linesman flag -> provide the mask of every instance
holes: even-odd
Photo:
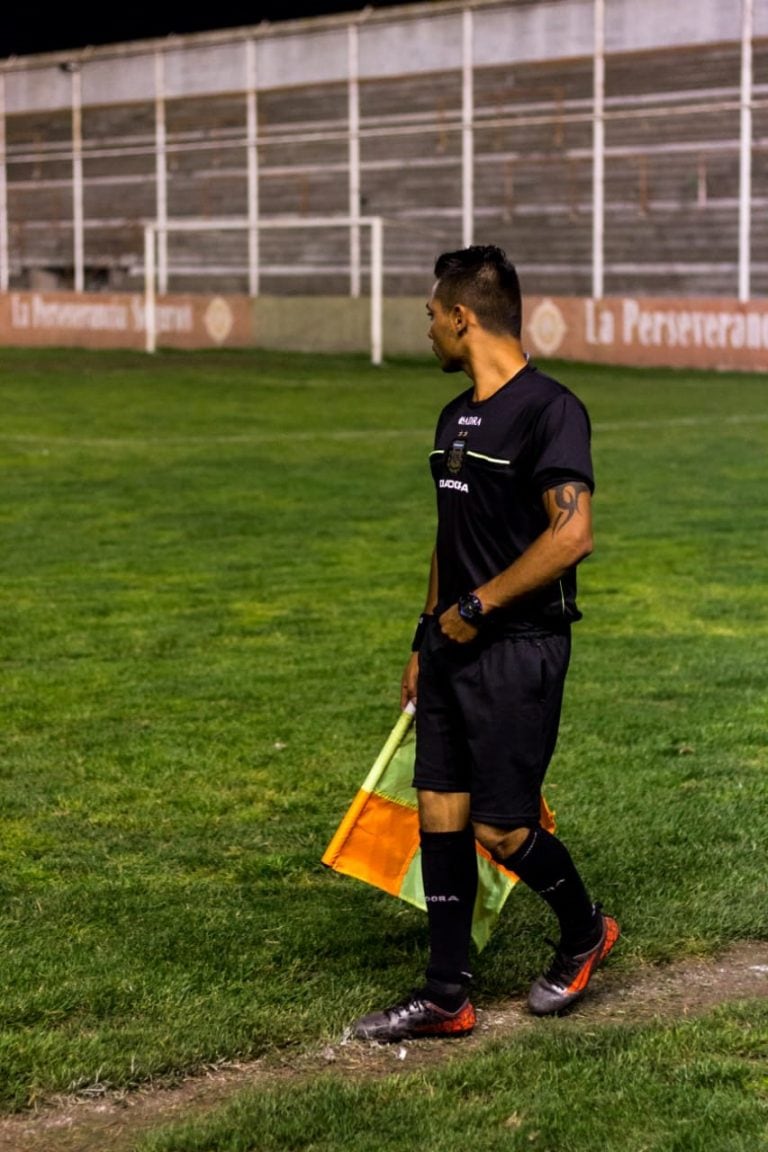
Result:
[[[426,910],[421,871],[417,794],[412,785],[415,743],[411,725],[415,709],[410,703],[400,716],[322,857],[322,863],[338,872],[366,882],[421,909]],[[503,906],[519,877],[493,860],[485,848],[477,843],[479,882],[473,918],[472,937],[479,951],[487,943]],[[548,831],[555,831],[554,815],[542,797],[540,822]]]

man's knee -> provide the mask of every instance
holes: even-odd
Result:
[[[450,832],[463,830],[469,822],[469,795],[465,793],[445,793],[426,790],[418,790],[419,808],[419,822],[422,830],[428,832]]]
[[[531,830],[529,825],[523,825],[509,829],[502,829],[479,823],[475,823],[474,827],[476,839],[487,849],[496,860],[502,862],[522,847],[528,837]]]

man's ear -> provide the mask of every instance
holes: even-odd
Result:
[[[454,333],[458,336],[464,334],[468,327],[468,311],[464,305],[457,303],[451,308],[451,321]]]

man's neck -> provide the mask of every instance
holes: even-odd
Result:
[[[465,371],[474,384],[473,399],[477,402],[486,400],[496,392],[527,365],[527,359],[518,340],[498,339],[483,342],[474,348]]]

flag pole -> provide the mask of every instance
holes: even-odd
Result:
[[[362,785],[362,789],[371,792],[379,778],[390,762],[402,741],[412,722],[415,712],[415,706],[413,702],[409,701],[392,730],[376,759]]]

